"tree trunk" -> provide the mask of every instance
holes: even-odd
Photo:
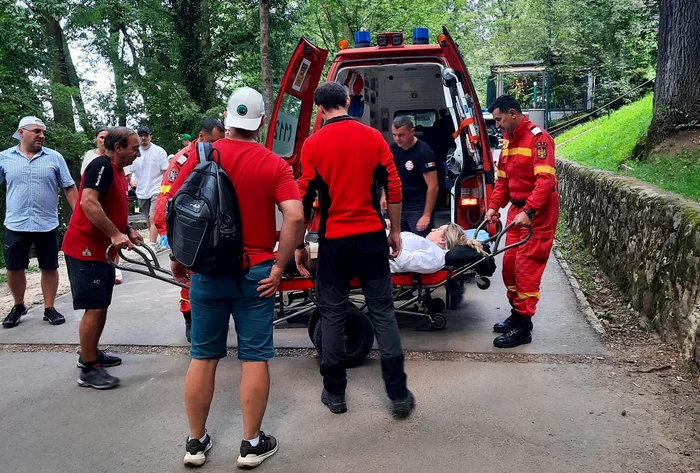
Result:
[[[270,116],[274,103],[274,95],[272,77],[272,69],[270,49],[270,0],[260,0],[259,4],[260,8],[260,43],[261,65],[262,93],[265,105],[267,115]],[[263,134],[266,135],[267,123]]]
[[[700,69],[700,35],[697,28],[700,23],[700,2],[696,0],[661,0],[658,40],[658,55],[657,72],[655,85],[653,118],[649,129],[645,146],[647,152],[662,141],[700,117],[700,83],[697,79],[697,74]]]
[[[69,81],[72,88],[72,95],[77,111],[80,125],[84,130],[88,137],[92,136],[94,129],[85,108],[80,87],[80,80],[77,74],[67,42],[64,37],[65,63]]]
[[[215,73],[210,60],[211,54],[211,17],[212,7],[211,0],[200,0],[200,9],[201,15],[199,25],[200,39],[199,58],[204,89],[202,97],[202,101],[201,105],[204,110],[208,110],[216,105]]]
[[[71,86],[65,61],[64,39],[62,29],[58,21],[52,15],[46,14],[47,35],[51,38],[53,43],[51,63],[51,100],[54,118],[55,123],[68,127],[75,131],[74,120],[70,87]]]
[[[116,96],[116,112],[119,126],[126,126],[126,113],[127,115],[125,96],[125,85],[124,66],[122,62],[122,56],[120,52],[119,30],[116,28],[111,28],[109,33],[108,44],[108,54],[114,73]]]

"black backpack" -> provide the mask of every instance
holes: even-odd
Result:
[[[243,251],[241,222],[237,197],[232,182],[220,165],[221,159],[218,150],[213,149],[211,143],[199,142],[196,147],[199,163],[188,176],[180,189],[168,202],[166,211],[167,237],[175,259],[193,272],[201,274],[235,274],[239,276],[246,273],[250,265]],[[218,156],[218,164],[212,157],[213,153]]]

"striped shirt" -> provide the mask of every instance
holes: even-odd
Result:
[[[63,156],[59,153],[49,148],[43,147],[30,160],[21,153],[17,145],[4,151],[0,152],[0,183],[7,181],[5,227],[13,231],[26,232],[48,232],[58,227],[58,195],[59,187],[68,188],[75,185]]]

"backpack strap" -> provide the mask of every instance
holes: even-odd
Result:
[[[197,142],[196,146],[196,150],[199,163],[202,163],[208,161],[210,156],[212,152],[212,144],[208,142]]]

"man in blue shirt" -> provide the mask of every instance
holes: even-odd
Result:
[[[25,271],[28,267],[30,247],[34,245],[41,274],[41,284],[45,308],[43,319],[54,325],[65,323],[65,318],[53,308],[58,286],[58,245],[57,238],[58,216],[58,186],[64,189],[69,206],[75,208],[78,192],[64,159],[60,153],[43,146],[46,136],[46,127],[38,117],[28,116],[20,121],[17,132],[12,136],[20,141],[19,145],[0,152],[0,183],[7,182],[4,251],[8,285],[14,300],[14,306],[2,324],[4,328],[15,327],[20,321],[20,317],[27,313],[24,298],[26,287]]]

